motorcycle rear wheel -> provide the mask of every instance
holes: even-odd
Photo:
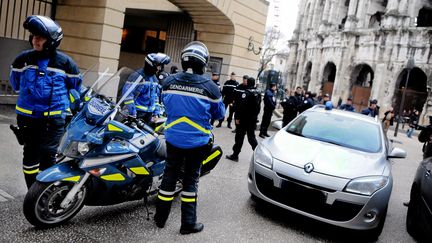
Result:
[[[44,183],[36,181],[28,191],[24,200],[23,208],[26,219],[34,226],[43,228],[56,226],[67,221],[73,217],[81,210],[84,205],[84,201],[87,191],[85,185],[81,188],[67,207],[63,209],[60,205],[63,200],[74,185],[74,183],[60,181],[48,183]]]

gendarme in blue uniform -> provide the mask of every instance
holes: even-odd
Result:
[[[125,93],[133,83],[140,74],[144,79],[139,83],[134,91],[129,96],[124,103],[128,106],[128,108],[130,115],[136,115],[136,112],[152,113],[153,116],[157,116],[160,115],[160,109],[159,100],[161,88],[155,75],[145,75],[144,70],[141,68],[134,73],[129,77],[127,82],[123,88],[123,93]]]
[[[10,80],[11,85],[14,90],[19,91],[19,95],[16,107],[16,113],[22,115],[34,118],[51,117],[65,117],[70,104],[69,99],[69,91],[73,89],[79,90],[82,81],[77,66],[72,59],[60,51],[56,51],[53,55],[45,56],[39,52],[33,50],[29,50],[23,52],[16,58],[11,67]]]
[[[165,134],[167,142],[177,147],[185,149],[198,147],[207,144],[211,137],[211,130],[210,119],[223,119],[225,112],[225,108],[221,98],[220,92],[217,86],[210,80],[201,75],[197,75],[186,73],[179,73],[173,76],[169,76],[166,80],[162,88],[162,99],[165,106],[168,117],[165,126]]]

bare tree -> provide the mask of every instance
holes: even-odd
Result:
[[[284,48],[282,49],[277,49],[278,47],[279,42],[283,39],[283,34],[276,28],[272,27],[266,30],[266,34],[264,39],[264,43],[262,49],[259,70],[258,68],[258,73],[257,78],[259,78],[263,71],[264,71],[275,56],[287,56],[288,54],[288,50]]]

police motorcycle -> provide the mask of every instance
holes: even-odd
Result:
[[[59,163],[39,173],[35,182],[25,196],[23,207],[25,217],[33,225],[39,227],[53,227],[72,219],[85,205],[92,206],[100,206],[111,205],[136,200],[142,200],[146,203],[149,196],[156,194],[160,184],[165,165],[166,151],[163,136],[159,136],[148,126],[144,124],[139,125],[125,118],[121,107],[124,101],[142,79],[139,75],[132,85],[116,103],[114,96],[107,94],[111,89],[100,90],[85,104],[83,108],[72,120],[68,126],[60,144],[58,152],[66,157]],[[213,144],[213,149],[203,163],[200,176],[207,174],[216,166],[222,155],[222,149],[218,146]],[[135,71],[122,67],[111,80],[121,83]]]

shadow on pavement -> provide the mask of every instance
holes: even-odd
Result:
[[[286,210],[263,201],[259,199],[251,198],[250,201],[252,207],[258,215],[269,220],[296,231],[302,235],[306,235],[318,241],[333,242],[374,242],[377,240],[371,240],[366,237],[364,232],[351,230],[338,227],[320,222]]]

